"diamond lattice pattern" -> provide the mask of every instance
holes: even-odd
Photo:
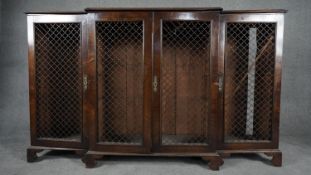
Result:
[[[143,84],[144,80],[143,43],[143,21],[102,21],[96,23],[97,47],[97,57],[99,62],[98,67],[98,91],[99,105],[98,109],[99,113],[98,118],[99,122],[98,129],[99,142],[106,144],[128,144],[141,145],[143,141]]]
[[[35,39],[35,49],[36,73],[35,77],[36,81],[36,121],[37,137],[39,138],[54,139],[61,139],[73,141],[79,141],[81,137],[82,109],[81,67],[81,28],[80,23],[38,23],[34,25]]]
[[[209,75],[210,35],[210,22],[206,21],[163,21],[162,26],[162,45],[161,68],[161,96],[161,141],[163,145],[197,145],[208,144],[208,123]]]
[[[224,105],[225,128],[225,142],[243,142],[266,141],[271,140],[272,134],[273,100],[274,74],[275,52],[275,23],[228,23],[226,29],[226,43],[225,90]]]

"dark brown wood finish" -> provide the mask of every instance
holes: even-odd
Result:
[[[225,10],[220,13],[225,14],[252,14],[256,13],[258,14],[273,13],[287,13],[287,10],[283,9],[254,9],[252,10]]]
[[[255,23],[276,23],[275,48],[275,60],[274,85],[274,95],[272,98],[274,99],[273,108],[274,113],[272,123],[272,137],[271,142],[259,142],[261,141],[250,143],[224,143],[224,118],[222,117],[219,127],[218,133],[220,134],[219,140],[222,144],[218,146],[218,149],[247,149],[245,148],[277,149],[278,147],[279,124],[280,92],[281,68],[282,48],[283,42],[282,44],[284,21],[284,14],[261,14],[257,13],[255,14],[233,14],[235,15],[228,14],[222,15],[221,20],[221,30],[219,56],[220,63],[218,67],[219,67],[219,74],[223,76],[226,72],[225,67],[226,63],[225,48],[226,23],[233,22],[248,23],[246,22]],[[220,116],[224,116],[223,106],[225,102],[223,96],[225,89],[220,94],[221,103],[219,108],[222,109]],[[227,59],[231,59],[228,56]]]
[[[217,67],[217,53],[218,31],[218,23],[219,13],[215,12],[156,12],[154,19],[154,69],[153,74],[158,77],[158,91],[153,93],[153,114],[152,118],[153,124],[153,149],[158,152],[206,152],[215,149],[214,145],[215,141],[215,137],[213,137],[213,133],[215,133],[215,122],[217,111],[217,95],[218,89],[217,82],[218,84]],[[208,145],[201,146],[193,145],[186,146],[180,145],[161,145],[161,119],[160,115],[161,107],[160,97],[161,77],[161,69],[162,45],[162,21],[209,21],[211,26],[210,45],[210,58],[205,59],[210,59],[209,74],[210,78],[209,87],[206,91],[210,90],[209,95],[208,103],[211,104],[208,118],[209,127],[208,130]]]
[[[37,126],[36,121],[36,75],[36,66],[35,49],[34,42],[35,44],[34,31],[34,24],[39,23],[81,23],[81,32],[82,30],[81,37],[82,35],[81,42],[81,48],[85,48],[86,44],[86,30],[85,26],[86,22],[84,15],[34,15],[36,16],[29,15],[27,19],[28,21],[28,49],[29,67],[30,103],[31,139],[31,144],[35,146],[58,147],[71,149],[70,148],[86,148],[85,142],[83,136],[83,132],[82,135],[81,142],[71,141],[63,141],[60,139],[38,139],[36,131],[37,131],[36,126]],[[86,50],[81,50],[81,60],[84,60],[86,57]],[[86,128],[84,125],[82,128]]]
[[[92,85],[92,99],[93,101],[91,109],[96,111],[92,116],[89,124],[90,134],[90,150],[97,151],[120,152],[146,153],[150,152],[151,142],[150,130],[151,126],[151,110],[151,73],[152,69],[151,65],[152,57],[152,51],[151,47],[152,43],[151,38],[151,13],[145,12],[111,12],[107,13],[92,13],[88,14],[89,24],[89,57],[95,60],[93,65],[92,72],[95,81]],[[103,115],[100,111],[102,107],[97,107],[97,100],[95,101],[94,99],[98,99],[96,92],[98,91],[96,85],[96,81],[98,81],[98,76],[96,79],[96,67],[95,63],[99,62],[98,58],[96,58],[95,25],[95,21],[143,21],[143,36],[144,40],[143,44],[144,50],[143,49],[144,63],[144,82],[143,90],[144,88],[143,103],[143,145],[139,146],[131,145],[120,145],[116,144],[110,145],[105,145],[99,142],[98,137],[98,125],[100,114]]]
[[[86,8],[85,11],[88,12],[92,12],[113,11],[147,11],[152,12],[167,11],[171,11],[169,12],[176,11],[182,11],[184,12],[189,11],[187,12],[196,11],[220,11],[223,9],[220,7],[215,7],[205,8],[199,7],[177,8],[168,8],[170,7],[162,8],[105,8],[99,7],[101,8],[92,7],[94,8]]]
[[[81,49],[86,47],[86,20],[84,15],[70,15],[66,14],[58,15],[48,15],[28,15],[27,18],[28,28],[27,26],[28,34],[28,49],[29,79],[30,113],[31,142],[32,146],[27,149],[27,161],[30,162],[36,161],[37,157],[36,153],[40,152],[43,150],[57,150],[59,149],[66,150],[83,151],[87,147],[87,143],[84,137],[86,133],[85,131],[86,127],[84,117],[82,117],[81,130],[81,140],[77,142],[77,141],[67,141],[59,139],[42,139],[37,137],[36,111],[36,65],[35,50],[35,46],[34,25],[37,23],[80,23],[81,27],[81,48],[80,52],[81,60],[82,62],[86,57],[86,49]],[[81,72],[83,71],[81,68]]]
[[[37,154],[43,150],[71,150],[83,157],[82,161],[90,168],[95,166],[97,160],[102,158],[106,155],[121,156],[189,156],[200,157],[204,160],[209,161],[208,166],[213,170],[218,170],[223,163],[222,158],[226,158],[235,153],[262,153],[271,158],[272,165],[282,166],[282,152],[278,149],[279,144],[280,100],[282,52],[284,27],[284,14],[288,11],[281,9],[222,11],[222,8],[88,8],[83,12],[27,12],[29,76],[31,147],[27,149],[27,162],[34,162],[37,158]],[[81,102],[81,139],[73,141],[64,139],[39,137],[37,131],[37,89],[36,70],[35,27],[36,23],[49,24],[81,23],[81,45],[79,49],[81,60],[80,80],[83,88]],[[263,116],[262,128],[253,128],[252,132],[263,135],[255,136],[245,134],[246,102],[243,102],[243,110],[237,117],[242,119],[239,124],[243,126],[239,130],[230,128],[233,124],[225,124],[225,117],[233,115],[234,105],[226,106],[228,94],[239,92],[241,98],[245,96],[248,90],[245,85],[233,85],[234,81],[229,81],[228,75],[245,71],[245,63],[237,66],[231,61],[237,58],[228,48],[235,49],[241,44],[242,50],[236,51],[246,59],[249,57],[249,28],[255,28],[265,38],[261,40],[257,33],[255,37],[256,43],[255,62],[262,65],[269,64],[273,67],[273,73],[266,75],[265,70],[257,72],[260,76],[256,81],[270,82],[272,76],[272,95],[266,92],[259,92],[257,99],[264,101],[268,98],[272,99],[271,106],[271,130],[263,109],[255,108],[256,115]],[[188,72],[189,66],[197,65],[193,62],[204,60],[200,50],[205,48],[200,45],[194,48],[190,43],[176,47],[171,43],[163,47],[163,21],[192,22],[210,22],[209,54],[204,63],[207,68],[194,68]],[[104,43],[107,38],[98,39],[99,35],[96,29],[96,22],[118,22],[134,22],[141,21],[143,26],[143,41],[140,46],[137,36],[121,35],[123,30],[118,30],[119,43],[105,48]],[[163,71],[163,63],[178,74],[179,82],[170,87],[178,87],[178,94],[175,88],[175,105],[179,105],[179,109],[166,109],[175,115],[166,115],[165,120],[161,118],[163,107],[161,103],[161,71]],[[237,40],[228,40],[228,33],[227,24],[242,24],[237,30],[243,30],[245,35]],[[111,144],[102,139],[99,133],[112,132],[116,131],[123,140]],[[110,110],[115,117],[112,122],[122,122],[126,125],[115,126],[111,130],[105,122],[105,110]],[[190,100],[197,99],[201,100],[206,98],[208,109],[207,115],[202,118],[202,111]],[[102,103],[104,95],[108,96],[112,92],[116,92],[113,97],[108,97],[107,103],[121,103],[125,109],[111,109]],[[142,144],[134,144],[125,137],[127,128],[130,134],[142,134]],[[162,139],[163,132],[166,136],[182,136],[182,142],[173,142],[169,144],[165,144]],[[208,78],[206,94],[197,86],[200,81],[204,82],[200,77]],[[47,129],[53,129],[50,117],[45,120]],[[193,123],[189,125],[183,123],[191,113]],[[234,141],[226,140],[229,133],[233,131],[237,132],[233,136]],[[192,137],[203,135],[208,141],[190,141],[200,138]],[[174,103],[169,93],[164,105]],[[48,87],[40,91],[46,94],[51,93],[52,88]],[[248,73],[238,78],[241,82],[248,79]],[[123,99],[122,90],[129,102],[119,102],[118,99]],[[126,89],[122,89],[124,81],[131,82]],[[126,110],[126,122],[122,117],[121,110]],[[255,86],[255,91],[264,87],[265,83]],[[270,62],[263,62],[264,57],[275,59]],[[186,63],[188,67],[184,70],[178,66]],[[53,112],[47,111],[39,114],[46,116]],[[208,120],[206,125],[197,121],[204,121],[204,117]],[[131,47],[123,43],[119,41],[131,42]],[[104,65],[109,63],[117,64],[116,67]],[[50,47],[40,46],[45,50],[49,52]],[[187,36],[175,41],[173,43],[185,40]],[[126,55],[126,63],[119,59]],[[142,89],[136,84],[143,81]],[[108,95],[103,93],[105,88],[109,90]],[[102,57],[106,57],[111,61],[105,62]],[[258,123],[258,116],[254,116],[254,121]],[[173,125],[169,123],[173,117],[175,122]],[[127,64],[136,69],[127,69]],[[106,70],[108,79],[103,79]],[[136,54],[142,49],[141,57]],[[139,58],[143,58],[141,68]],[[268,50],[275,53],[272,57]],[[42,68],[44,73],[49,70]],[[189,26],[185,23],[179,26]],[[261,25],[266,26],[266,32]],[[102,47],[97,47],[101,41]],[[126,70],[121,67],[126,64]],[[114,83],[111,79],[118,79]],[[190,27],[182,30],[191,30]],[[138,124],[141,118],[142,125]],[[109,70],[116,71],[112,74]],[[189,37],[195,36],[189,33]],[[227,107],[227,113],[223,112]],[[164,55],[167,60],[163,61]],[[45,41],[41,39],[38,43]],[[98,48],[103,50],[98,52]],[[78,116],[69,116],[73,118]]]
[[[219,136],[218,137],[218,152],[224,157],[230,156],[231,153],[264,153],[270,156],[273,156],[272,160],[272,164],[276,166],[281,166],[282,158],[282,153],[278,150],[279,136],[280,101],[281,71],[282,49],[283,43],[284,21],[284,13],[286,13],[286,10],[268,10],[264,12],[259,10],[255,10],[251,11],[224,11],[220,21],[220,45],[219,54],[219,75],[223,76],[227,73],[231,73],[225,70],[227,60],[225,59],[230,59],[230,57],[226,56],[225,50],[226,34],[227,33],[226,26],[229,23],[276,23],[275,40],[274,38],[275,46],[275,52],[274,59],[275,57],[274,73],[273,98],[273,105],[272,128],[272,136],[271,141],[256,141],[250,142],[230,143],[226,143],[224,139],[225,131],[224,111],[224,107],[225,103],[224,96],[225,90],[221,91],[219,97],[220,101],[219,106],[219,117],[218,123],[219,128],[217,132]],[[226,82],[225,78],[223,81]]]

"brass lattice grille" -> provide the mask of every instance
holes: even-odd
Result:
[[[271,140],[272,134],[273,100],[275,49],[275,23],[228,23],[226,29],[226,55],[224,104],[225,130],[225,142],[267,141]]]
[[[81,140],[82,106],[81,69],[81,28],[80,23],[37,23],[34,25],[35,39],[35,56],[36,68],[35,72],[36,86],[36,121],[37,137],[39,138],[56,139],[63,139],[73,141],[77,141]]]
[[[198,21],[163,21],[162,26],[162,47],[161,70],[161,127],[161,140],[163,145],[187,145],[208,144],[208,114],[209,82],[210,27],[210,22]]]
[[[98,113],[99,111],[98,120],[99,120],[98,131],[99,141],[105,144],[142,144],[143,136],[143,84],[144,80],[143,43],[143,21],[107,21],[105,22],[97,22],[96,25],[97,52],[98,64],[98,94],[99,104]]]

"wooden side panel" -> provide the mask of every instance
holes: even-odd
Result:
[[[190,131],[195,124],[194,119],[195,121],[195,117],[193,117],[193,122],[189,123],[189,112],[195,112],[195,110],[189,109],[192,106],[188,106],[190,101],[191,93],[190,91],[189,93],[190,80],[189,82],[190,77],[189,73],[188,65],[190,65],[189,52],[187,48],[178,47],[173,53],[175,54],[175,62],[176,72],[174,77],[176,86],[175,92],[176,94],[175,98],[176,104],[175,109],[176,107],[175,115],[176,119],[175,123],[176,131],[175,135],[180,135],[195,134]],[[166,123],[165,118],[163,118],[161,122]],[[165,86],[164,82],[161,87]],[[162,79],[164,79],[164,73]],[[190,124],[194,124],[192,127]],[[172,58],[168,58],[166,59],[170,59]],[[166,133],[161,133],[164,134]]]
[[[177,89],[177,86],[175,82],[176,72],[175,58],[174,56],[175,54],[174,49],[170,48],[162,51],[163,60],[162,58],[162,65],[165,65],[165,69],[162,69],[162,72],[166,74],[166,75],[171,78],[166,80],[168,81],[163,82],[161,82],[166,84],[167,90],[171,90],[172,91],[168,91],[166,98],[162,98],[162,103],[165,103],[165,108],[161,109],[168,112],[166,113],[174,114],[176,110],[176,106],[175,99],[176,93],[175,89]],[[176,134],[176,124],[175,126],[176,120],[177,120],[176,115],[167,115],[166,117],[166,121],[162,123],[162,133],[173,134],[171,135]]]

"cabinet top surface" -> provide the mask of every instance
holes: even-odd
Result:
[[[86,8],[85,11],[49,11],[41,12],[43,11],[24,12],[27,14],[83,14],[95,12],[108,11],[219,11],[220,13],[227,14],[251,13],[285,13],[288,11],[284,9],[261,9],[241,10],[224,10],[220,7],[189,7],[187,8]]]

